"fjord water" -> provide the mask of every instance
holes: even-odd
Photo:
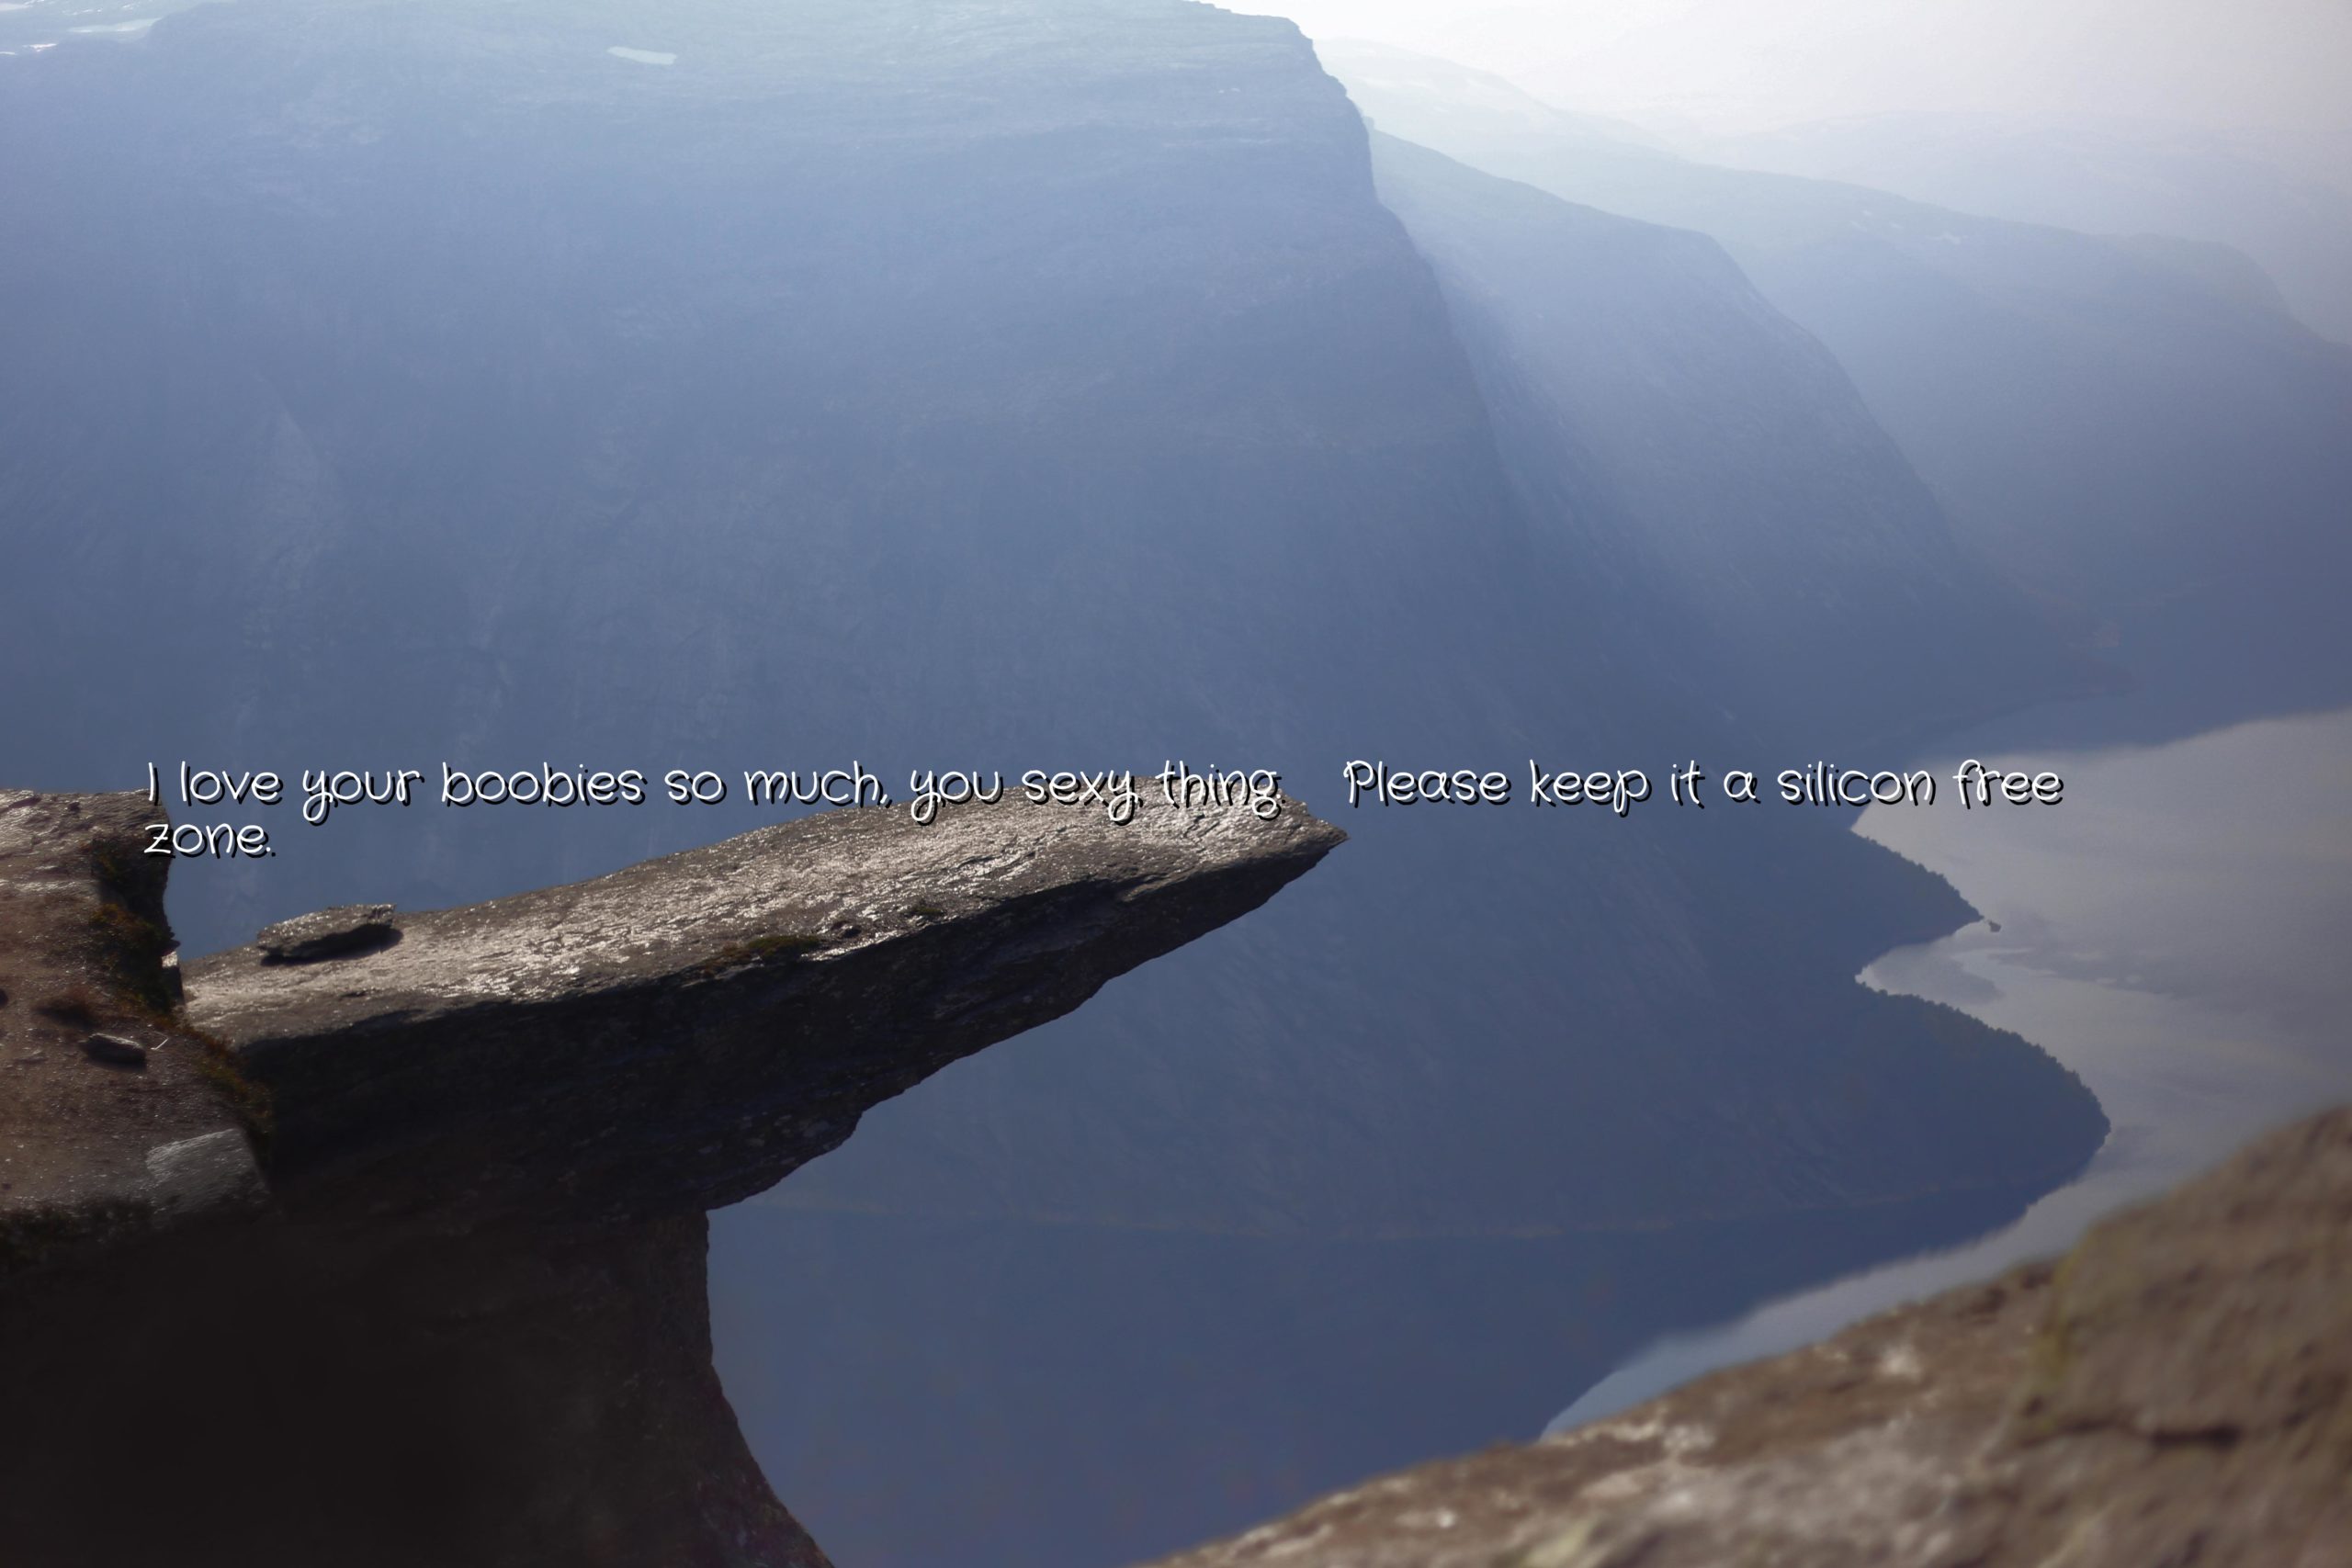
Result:
[[[1563,1388],[1589,1384],[1666,1325],[1696,1325],[1917,1247],[1958,1242],[2013,1220],[2046,1184],[2023,1182],[1849,1210],[1521,1235],[1306,1235],[1069,1220],[810,1208],[796,1176],[771,1194],[712,1215],[710,1262],[715,1359],[729,1401],[762,1469],[837,1562],[972,1568],[1097,1568],[1143,1561],[1242,1529],[1371,1475],[1532,1433]],[[932,1109],[893,1101],[870,1113],[856,1137],[902,1151],[921,1147]],[[1084,1035],[1081,1016],[997,1048],[1032,1068]],[[1617,1106],[1598,1098],[1556,1102],[1564,1140],[1581,1140]],[[929,1098],[968,1101],[983,1086],[972,1060],[933,1079]]]
[[[1657,1344],[1577,1398],[1553,1425],[1568,1427],[1614,1412],[1705,1371],[1809,1342],[1870,1313],[2062,1249],[2099,1214],[2166,1188],[2222,1156],[2261,1129],[2352,1095],[2352,972],[2343,963],[2343,934],[2352,924],[2352,709],[2328,715],[2256,721],[2157,746],[2013,755],[2007,765],[2053,768],[2068,781],[2065,804],[2054,809],[1871,808],[1856,830],[1949,877],[1986,918],[1945,939],[1891,951],[1862,973],[1867,985],[1945,1004],[2035,1041],[2088,1082],[2114,1126],[2107,1145],[2078,1179],[2043,1197],[2013,1224],[1960,1248],[1870,1270],[1773,1303],[1726,1325]]]

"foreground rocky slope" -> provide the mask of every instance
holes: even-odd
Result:
[[[573,886],[446,912],[346,920],[351,941],[304,962],[247,948],[194,966],[185,1006],[175,998],[160,863],[141,856],[142,798],[0,794],[0,1024],[9,1076],[0,1119],[0,1530],[11,1563],[822,1563],[822,1555],[767,1490],[710,1367],[703,1210],[757,1190],[847,1136],[862,1111],[950,1060],[1073,1009],[1110,978],[1251,909],[1318,861],[1341,836],[1293,806],[1268,822],[1244,809],[1146,807],[1124,828],[1099,812],[1017,804],[953,808],[929,828],[881,808],[811,818]]]
[[[2352,1555],[2352,1110],[2340,1110],[2265,1137],[2221,1169],[2150,1205],[2100,1224],[2066,1258],[1884,1314],[1802,1352],[1711,1376],[1622,1416],[1534,1444],[1427,1466],[1337,1495],[1238,1540],[1170,1560],[1170,1568],[1229,1568],[1275,1562],[1305,1568],[1691,1568],[1728,1562],[1862,1568],[2188,1563],[2319,1568]]]

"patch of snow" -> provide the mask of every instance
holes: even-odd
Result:
[[[606,51],[610,56],[644,64],[664,66],[674,64],[678,57],[675,53],[649,51],[622,46],[611,46]]]

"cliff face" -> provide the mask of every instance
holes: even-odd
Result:
[[[822,1556],[767,1490],[710,1366],[702,1210],[759,1190],[847,1136],[862,1111],[945,1063],[1080,1005],[1107,980],[1259,906],[1341,838],[1293,805],[1269,822],[1244,809],[1143,808],[1123,828],[1096,812],[1019,804],[951,808],[927,828],[879,808],[821,816],[570,886],[458,910],[378,918],[352,947],[294,962],[248,948],[192,966],[184,1006],[169,976],[160,863],[140,856],[142,797],[0,795],[0,1007],[10,1091],[0,1099],[0,1530],[23,1563],[823,1563]],[[116,1501],[135,1463],[139,1506]]]
[[[1334,1568],[1697,1568],[1727,1562],[1800,1564],[1812,1568],[2005,1568],[2059,1562],[2096,1568],[2191,1562],[2256,1568],[2342,1562],[2352,1529],[2352,1110],[2335,1111],[2265,1137],[2217,1171],[2095,1228],[2067,1258],[1879,1316],[1808,1350],[1724,1372],[1598,1425],[1373,1482],[1231,1541],[1169,1560],[1169,1568],[1235,1568],[1261,1562]]]

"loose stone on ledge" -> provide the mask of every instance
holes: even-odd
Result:
[[[398,933],[391,919],[395,908],[389,903],[343,906],[294,918],[266,926],[256,935],[255,945],[268,961],[282,964],[312,963],[383,946]]]

